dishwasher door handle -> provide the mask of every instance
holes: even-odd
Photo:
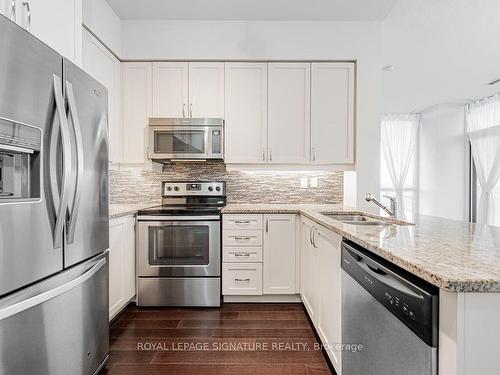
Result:
[[[409,296],[415,298],[422,300],[424,299],[424,296],[416,292],[410,288],[404,283],[382,267],[372,265],[367,262],[366,261],[363,255],[356,251],[354,257],[352,249],[347,249],[348,254],[352,259],[361,269],[367,273],[372,277],[381,283],[391,288]]]

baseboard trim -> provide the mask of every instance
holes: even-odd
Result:
[[[223,296],[224,303],[301,303],[302,301],[300,295],[263,295],[259,296],[245,295],[240,295],[236,296],[230,295]]]

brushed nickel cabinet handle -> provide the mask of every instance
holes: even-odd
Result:
[[[250,282],[250,278],[240,279],[242,278],[235,278],[235,280],[234,278],[235,282]]]
[[[265,148],[262,148],[262,161],[265,161]]]
[[[193,117],[193,105],[194,104],[190,103],[190,117]]]
[[[315,148],[312,148],[312,161],[316,161]]]
[[[265,229],[266,233],[268,233],[269,225],[269,219],[266,219],[266,225]]]
[[[269,148],[269,161],[272,161],[272,150],[273,149]]]
[[[29,31],[31,26],[31,13],[30,6],[28,1],[24,1],[26,2],[22,2],[22,5],[26,7],[27,14],[27,18],[26,22],[25,27],[26,30]]]
[[[11,8],[10,19],[11,21],[16,22],[16,0],[11,0]]]
[[[187,104],[183,103],[182,111],[182,115],[184,119],[186,117],[185,114],[185,109],[186,105]]]
[[[251,237],[235,237],[233,238],[237,241],[247,241],[251,239]]]
[[[250,224],[250,221],[248,220],[237,220],[236,219],[235,224]]]
[[[252,254],[248,253],[235,253],[234,255],[237,257],[248,257]]]

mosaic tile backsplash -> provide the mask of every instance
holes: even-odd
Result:
[[[343,172],[239,172],[227,171],[224,163],[220,161],[209,161],[205,163],[189,163],[167,164],[163,166],[163,172],[136,170],[110,170],[110,204],[148,203],[161,200],[161,182],[169,180],[193,180],[206,181],[217,180],[226,181],[228,199],[228,203],[343,203]],[[317,187],[309,187],[313,178],[317,178]],[[301,187],[301,183],[307,178],[308,188]]]

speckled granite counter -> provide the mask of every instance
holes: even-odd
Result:
[[[415,225],[390,225],[383,227],[349,225],[323,215],[320,212],[362,212],[352,208],[335,205],[316,205],[306,204],[302,205],[274,204],[229,204],[223,209],[222,213],[299,213],[321,225],[358,244],[444,290],[456,292],[500,292],[500,227],[482,226],[463,222],[420,215],[412,219]]]
[[[139,210],[156,206],[161,204],[161,202],[152,202],[148,204],[144,203],[138,204],[109,204],[109,215],[110,219],[136,214]]]

